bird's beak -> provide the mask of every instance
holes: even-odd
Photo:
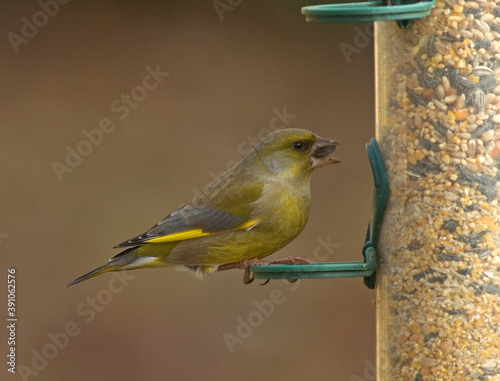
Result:
[[[312,168],[318,168],[333,164],[339,163],[343,160],[341,160],[329,155],[335,151],[336,147],[339,143],[335,141],[319,137],[318,137],[312,148],[312,152],[310,157]]]

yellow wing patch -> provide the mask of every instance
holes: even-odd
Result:
[[[216,234],[223,232],[204,232],[203,229],[194,229],[170,234],[163,236],[155,237],[144,242],[148,243],[163,243],[179,241],[197,238]],[[258,219],[254,219],[247,222],[239,226],[235,227],[235,230],[239,230],[250,229],[254,227],[259,221]]]
[[[238,227],[236,230],[248,229],[249,230],[254,227],[260,222],[259,219],[253,219],[255,220],[251,220],[244,224]]]
[[[203,229],[194,229],[190,230],[158,237],[156,237],[144,242],[151,243],[162,243],[178,241],[190,239],[197,238],[213,234],[214,233],[203,232]]]

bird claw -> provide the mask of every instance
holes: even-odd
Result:
[[[254,280],[254,278],[250,271],[250,267],[249,265],[244,268],[244,270],[243,283],[247,285],[248,284],[252,283]]]

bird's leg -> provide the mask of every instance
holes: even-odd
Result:
[[[242,261],[234,263],[225,264],[218,267],[217,271],[222,271],[232,269],[243,269],[244,271],[243,283],[248,284],[252,283],[254,279],[250,272],[250,266],[255,265],[287,264],[291,265],[296,264],[309,264],[313,263],[309,260],[297,257],[289,257],[271,261],[266,261],[256,258]],[[292,283],[296,281],[296,279],[290,279],[289,282]],[[268,280],[261,285],[267,284],[270,281]]]
[[[269,262],[255,258],[234,263],[225,264],[218,267],[217,271],[222,271],[232,269],[243,269],[244,271],[243,283],[248,284],[252,283],[254,279],[250,272],[250,265],[268,265]]]

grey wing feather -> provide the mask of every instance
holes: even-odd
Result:
[[[246,218],[242,216],[236,216],[221,210],[216,210],[201,208],[195,208],[188,205],[179,209],[167,216],[146,232],[136,237],[119,244],[115,248],[141,245],[154,238],[196,229],[202,229],[202,232],[213,233],[230,229],[241,223]]]

